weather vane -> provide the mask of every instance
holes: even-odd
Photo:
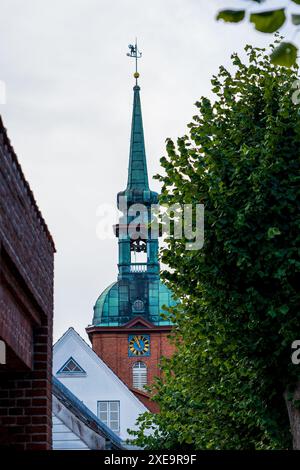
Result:
[[[129,44],[128,49],[129,47],[130,52],[126,54],[128,55],[127,56],[134,58],[135,58],[135,70],[134,77],[136,80],[136,86],[138,83],[139,74],[138,71],[138,59],[142,57],[142,53],[138,50],[137,43],[137,39],[135,42],[135,45]]]

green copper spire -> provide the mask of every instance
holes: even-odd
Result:
[[[149,190],[146,156],[145,148],[143,127],[141,107],[140,96],[139,92],[141,88],[136,84],[133,89],[134,91],[133,112],[132,117],[131,138],[130,145],[129,162],[128,175],[127,190],[131,190],[135,189],[142,190]]]
[[[171,325],[171,320],[167,318],[163,306],[172,307],[176,304],[171,292],[161,281],[159,275],[158,242],[159,233],[151,230],[149,224],[153,220],[152,205],[158,205],[158,193],[149,189],[141,107],[138,80],[137,61],[142,56],[136,45],[129,45],[130,51],[127,55],[135,60],[135,80],[131,134],[127,188],[117,194],[117,204],[122,215],[114,228],[115,234],[118,239],[119,256],[118,261],[118,276],[117,281],[107,288],[99,297],[94,308],[93,325],[99,327],[118,327],[126,324],[134,318],[142,317],[155,325]],[[164,313],[164,318],[160,315]]]

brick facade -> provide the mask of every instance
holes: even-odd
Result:
[[[5,341],[7,356],[5,365],[0,365],[0,446],[19,449],[51,449],[51,392],[53,297],[53,273],[55,248],[50,234],[23,174],[0,118],[0,339]]]
[[[131,323],[122,327],[92,327],[86,328],[92,343],[92,347],[95,352],[137,396],[151,412],[158,412],[158,406],[149,398],[149,394],[134,389],[132,385],[132,368],[135,362],[140,361],[144,362],[147,367],[147,374],[148,384],[151,384],[156,376],[160,377],[161,373],[159,366],[161,357],[170,357],[174,352],[174,345],[170,342],[169,337],[171,333],[171,326],[155,326],[141,320],[144,324],[139,326]],[[128,357],[128,336],[134,334],[145,334],[150,335],[150,356],[132,357]]]

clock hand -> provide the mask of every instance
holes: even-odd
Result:
[[[137,344],[139,349],[141,348],[140,342],[137,336],[136,335],[135,340]]]

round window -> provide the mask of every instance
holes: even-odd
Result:
[[[135,300],[133,304],[133,310],[137,312],[145,311],[144,310],[144,302],[142,300],[138,299],[139,300]]]

